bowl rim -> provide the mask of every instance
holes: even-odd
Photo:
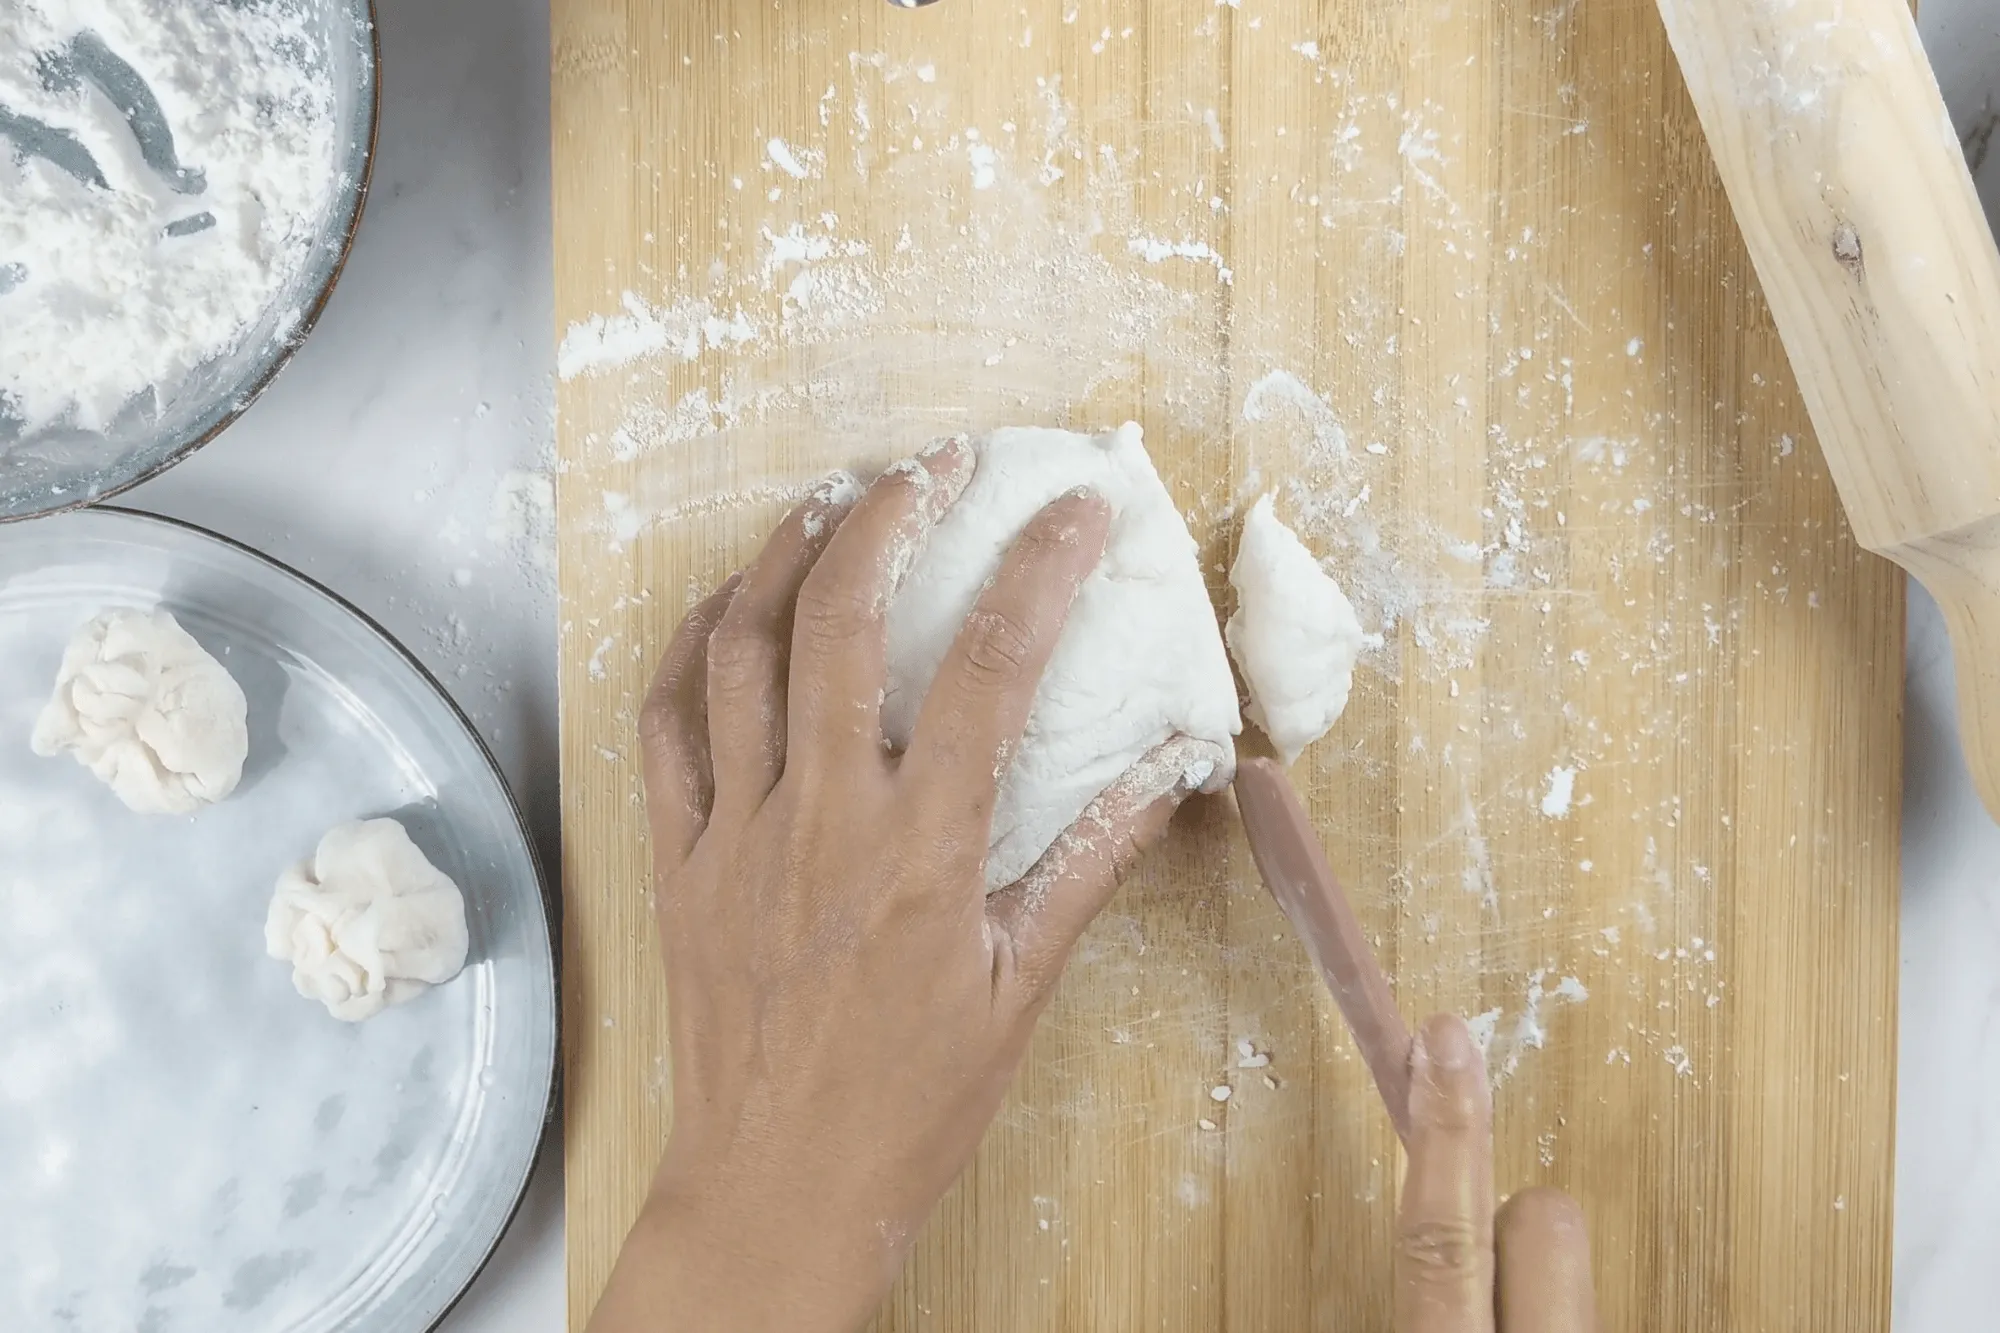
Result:
[[[371,189],[381,120],[381,42],[377,0],[359,0],[365,11],[371,53],[366,104],[366,139],[357,187],[335,259],[318,291],[291,330],[278,341],[277,355],[234,399],[227,411],[200,434],[175,446],[147,466],[101,491],[30,512],[0,515],[0,525],[33,520],[104,503],[160,475],[221,434],[244,414],[260,397],[308,339],[336,287],[350,257]]]

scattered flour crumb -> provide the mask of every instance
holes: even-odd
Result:
[[[1473,1039],[1483,1052],[1490,1052],[1504,1011],[1499,1008],[1493,1008],[1467,1019],[1467,1024]]]
[[[1273,370],[1258,379],[1246,393],[1242,409],[1243,420],[1252,424],[1272,421],[1288,410],[1301,416],[1311,430],[1315,447],[1325,459],[1344,459],[1349,453],[1348,438],[1330,403],[1296,375],[1286,370]]]
[[[720,314],[705,301],[684,301],[670,307],[655,306],[628,289],[620,298],[622,314],[593,316],[570,324],[557,351],[557,373],[564,382],[585,375],[596,375],[659,355],[669,355],[681,361],[694,361],[706,349],[736,348],[757,338],[757,330],[739,311],[729,315]]]
[[[795,179],[802,180],[808,179],[816,174],[816,169],[807,165],[816,155],[807,150],[795,149],[780,137],[771,137],[766,146],[767,156],[774,167]]]
[[[1129,252],[1150,264],[1157,264],[1173,258],[1187,259],[1210,264],[1215,268],[1221,281],[1226,284],[1233,284],[1233,271],[1221,255],[1206,243],[1193,241],[1168,241],[1148,236],[1134,236],[1128,243]]]
[[[490,507],[487,534],[488,540],[512,553],[524,567],[544,573],[553,572],[555,561],[555,495],[553,478],[546,472],[515,469],[503,473],[495,489]]]
[[[991,189],[997,181],[998,151],[990,145],[974,141],[968,148],[968,156],[971,164],[973,189],[981,191]]]
[[[1525,990],[1523,1011],[1510,1027],[1503,1030],[1504,1009],[1494,1008],[1468,1019],[1468,1028],[1486,1056],[1493,1079],[1496,1083],[1517,1071],[1524,1050],[1544,1048],[1547,1041],[1547,1030],[1543,1021],[1545,1008],[1558,1004],[1581,1003],[1589,998],[1589,991],[1578,977],[1563,974],[1552,986],[1548,984],[1550,969],[1539,968],[1529,974]]]
[[[1548,789],[1542,799],[1540,807],[1543,814],[1551,818],[1565,818],[1570,813],[1577,769],[1567,766],[1555,766],[1548,776]]]
[[[1266,1052],[1259,1051],[1249,1037],[1237,1040],[1236,1047],[1237,1053],[1236,1068],[1244,1070],[1265,1068],[1271,1064],[1271,1056]]]

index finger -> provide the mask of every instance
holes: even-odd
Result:
[[[1522,1191],[1508,1200],[1497,1215],[1495,1242],[1498,1267],[1496,1302],[1502,1333],[1594,1333],[1597,1327],[1587,1225],[1582,1210],[1575,1201],[1559,1190],[1543,1187]]]
[[[1494,1275],[1491,1098],[1483,1059],[1463,1019],[1439,1015],[1424,1022],[1414,1042],[1411,1060],[1409,1166],[1403,1190],[1396,1256],[1396,1333],[1491,1333],[1494,1328]]]
[[[903,780],[932,818],[928,826],[943,834],[957,834],[962,846],[983,856],[998,788],[997,777],[1008,769],[1007,756],[1021,739],[1041,679],[1082,584],[1101,559],[1110,526],[1110,509],[1102,499],[1080,488],[1057,497],[1030,519],[959,631],[923,701],[902,766]]]
[[[790,666],[788,763],[829,775],[853,772],[883,755],[880,707],[886,681],[887,611],[897,589],[923,549],[929,530],[962,493],[973,471],[974,453],[963,440],[947,440],[889,469],[876,479],[830,540],[798,592]]]

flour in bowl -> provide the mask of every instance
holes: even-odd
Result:
[[[238,347],[302,269],[337,184],[339,138],[332,78],[314,36],[312,0],[8,0],[0,6],[0,412],[29,437],[53,425],[99,432],[149,388],[165,399],[197,367]]]

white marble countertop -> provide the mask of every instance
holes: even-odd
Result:
[[[525,803],[551,865],[557,833],[553,585],[493,513],[508,473],[546,469],[553,450],[546,0],[379,0],[386,74],[381,144],[372,199],[349,269],[313,338],[267,395],[219,440],[125,500],[249,542],[327,583],[383,623],[440,676],[480,727]],[[1895,1309],[1899,1333],[1950,1333],[1987,1324],[2000,1293],[2000,838],[1973,794],[1956,738],[1950,662],[1936,608],[1913,590],[1909,662]],[[517,1222],[489,1269],[444,1326],[447,1333],[558,1333],[564,1312],[559,1151],[551,1140]],[[2000,143],[1986,160],[2000,105],[2000,7],[1991,0],[1925,0],[1923,30],[1994,213],[2000,217]]]

